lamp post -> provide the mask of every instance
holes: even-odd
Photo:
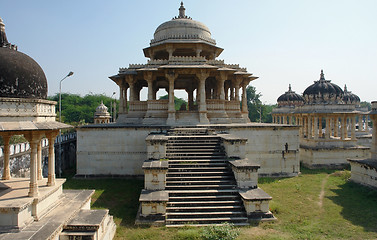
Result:
[[[113,92],[113,94],[111,96],[110,113],[111,117],[110,121],[113,121],[113,117],[114,119],[113,114],[113,103],[112,99],[113,97],[116,93],[117,92]]]
[[[69,77],[73,75],[73,73],[71,70],[61,81],[60,79],[59,92],[59,122],[62,122],[61,115],[61,89],[62,81]],[[61,129],[59,129],[59,137],[58,141],[59,145],[59,177],[61,177],[61,145]]]

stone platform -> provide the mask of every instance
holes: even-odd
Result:
[[[47,179],[38,180],[39,189],[39,193],[38,197],[29,197],[28,195],[30,179],[26,178],[15,178],[10,180],[4,180],[0,182],[0,232],[16,231],[20,230],[33,221],[41,219],[45,214],[59,203],[60,199],[59,197],[62,193],[62,186],[66,179],[56,179],[56,184],[53,186],[47,186]]]

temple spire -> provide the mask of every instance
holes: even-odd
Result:
[[[179,18],[186,18],[184,4],[183,6],[183,1],[181,1],[181,5],[179,9]]]
[[[291,84],[289,84],[289,90],[287,91],[292,92],[291,88]]]
[[[344,93],[348,92],[346,84],[345,83],[344,89]]]

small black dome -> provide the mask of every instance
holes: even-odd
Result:
[[[341,102],[344,94],[342,89],[337,85],[333,83],[332,84],[330,80],[325,80],[324,73],[323,75],[323,70],[321,70],[320,80],[316,81],[311,86],[307,87],[303,94],[303,96],[306,102],[311,103],[337,103]]]
[[[347,104],[360,104],[360,99],[357,95],[352,93],[352,92],[347,90],[347,86],[345,84],[344,91],[343,102]]]
[[[47,99],[47,81],[44,73],[42,69],[37,62],[27,55],[12,49],[4,47],[0,47],[0,97],[27,98],[36,98]]]
[[[298,106],[303,104],[304,102],[304,98],[300,95],[291,90],[291,85],[289,85],[289,90],[280,96],[277,100],[279,106],[283,106],[287,105],[292,106]]]

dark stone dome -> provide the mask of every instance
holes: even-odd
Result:
[[[5,47],[0,47],[0,97],[21,98],[32,98],[47,99],[47,81],[44,73],[42,69],[37,62],[27,55],[12,49]]]
[[[324,73],[323,75],[323,70],[321,70],[320,80],[313,82],[315,83],[306,88],[303,94],[304,99],[308,103],[340,103],[342,100],[344,94],[342,89],[337,85],[333,83],[332,84],[330,80],[325,80]]]
[[[360,99],[357,95],[352,93],[352,92],[347,90],[347,86],[345,85],[344,89],[343,102],[347,104],[360,104]]]
[[[293,106],[298,106],[303,105],[304,101],[304,98],[299,94],[298,94],[291,90],[291,85],[289,85],[289,90],[280,96],[277,100],[279,106],[288,106],[286,105]]]

